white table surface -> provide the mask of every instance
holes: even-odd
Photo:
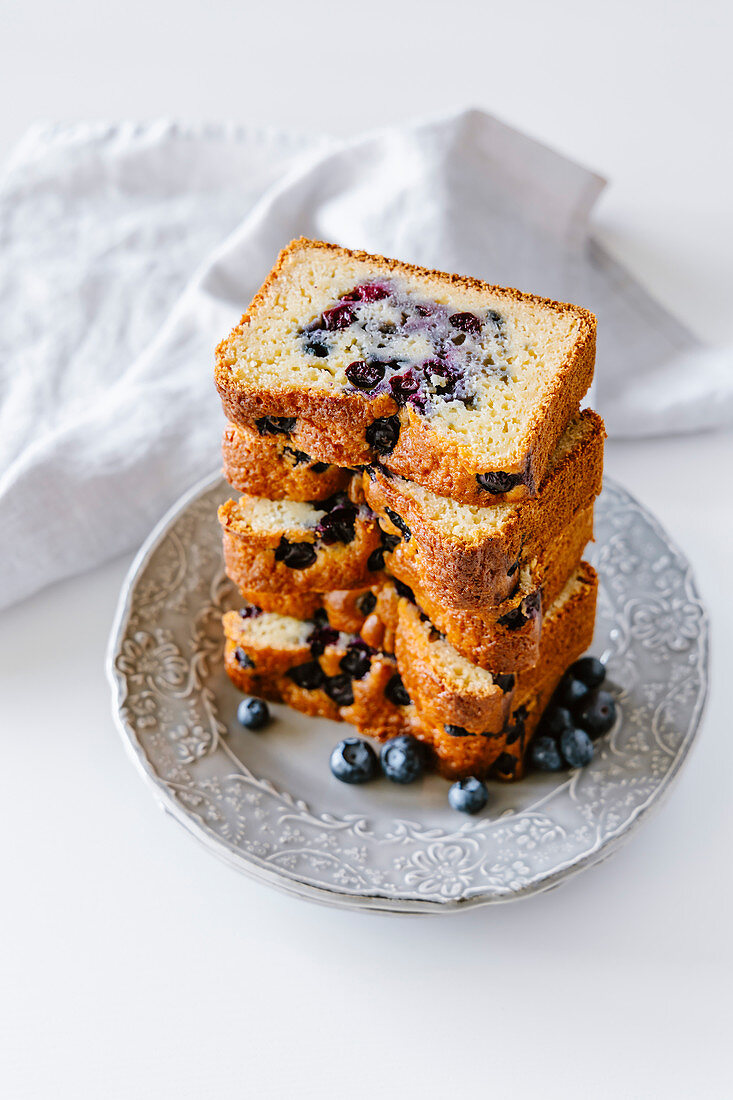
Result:
[[[669,800],[621,853],[554,892],[520,903],[438,918],[354,914],[310,905],[259,886],[217,862],[160,811],[127,760],[111,720],[102,659],[119,587],[132,555],[46,591],[0,616],[0,728],[2,732],[3,901],[0,905],[0,1094],[9,1098],[394,1097],[469,1095],[524,1097],[729,1097],[731,1093],[731,775],[733,437],[712,435],[608,445],[606,469],[650,506],[693,562],[713,620],[712,692],[699,743]],[[730,195],[730,4],[625,0],[602,7],[570,1],[493,6],[473,3],[268,4],[68,0],[5,0],[0,38],[0,158],[34,118],[230,118],[340,134],[473,102],[609,175],[613,182],[598,208],[599,235],[662,299],[715,341],[731,341],[733,205]]]

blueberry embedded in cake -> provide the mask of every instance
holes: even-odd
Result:
[[[287,247],[239,325],[218,348],[216,378],[227,416],[237,424],[262,424],[265,432],[288,432],[292,445],[319,460],[345,467],[378,460],[395,472],[454,499],[482,506],[510,496],[518,498],[535,493],[557,440],[591,382],[596,324],[591,314],[579,308],[317,242],[299,240]]]

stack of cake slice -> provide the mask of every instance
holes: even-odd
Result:
[[[287,703],[307,713],[346,721],[379,741],[408,732],[429,746],[432,762],[444,776],[521,777],[527,744],[564,671],[591,644],[598,580],[581,555],[593,532],[593,504],[601,486],[604,430],[598,415],[578,408],[593,376],[596,321],[584,309],[303,239],[287,247],[239,325],[217,350],[216,381],[229,422],[223,440],[224,476],[241,495],[219,509],[227,573],[242,594],[243,607],[224,616],[226,671],[242,691]]]

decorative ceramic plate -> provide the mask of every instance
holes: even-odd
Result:
[[[442,912],[522,897],[548,888],[608,856],[662,798],[680,769],[696,735],[707,692],[708,625],[689,565],[656,522],[627,492],[608,479],[596,507],[596,541],[589,556],[601,576],[593,653],[603,657],[620,710],[615,728],[597,743],[594,761],[582,771],[530,776],[517,784],[490,783],[490,803],[480,817],[468,818],[447,807],[448,782],[434,775],[403,788],[383,779],[362,787],[345,786],[330,775],[328,755],[349,728],[273,705],[275,720],[263,733],[248,732],[235,721],[239,695],[224,674],[221,614],[238,603],[223,570],[216,506],[231,493],[219,476],[191,490],[158,525],[137,557],[123,589],[107,658],[115,719],[132,757],[164,808],[218,855],[249,875],[299,896],[346,907],[414,912]]]

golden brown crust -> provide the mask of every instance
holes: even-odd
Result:
[[[559,303],[510,288],[500,288],[469,277],[433,271],[387,258],[300,238],[281,252],[275,265],[234,331],[217,346],[215,379],[227,418],[243,426],[264,415],[298,418],[292,437],[298,447],[317,459],[343,467],[373,462],[374,455],[364,436],[367,427],[375,419],[386,416],[399,416],[401,432],[392,453],[378,456],[383,465],[427,488],[465,503],[484,505],[533,495],[542,478],[550,456],[564,428],[576,410],[592,379],[595,356],[595,317],[585,309],[566,303]],[[254,384],[247,386],[233,378],[231,369],[236,361],[235,340],[254,319],[293,253],[306,247],[329,250],[333,254],[382,266],[389,272],[437,278],[443,283],[503,296],[509,300],[531,302],[562,313],[572,313],[579,323],[579,333],[571,353],[557,372],[550,390],[537,406],[517,454],[498,465],[477,467],[470,449],[434,430],[410,408],[399,409],[393,398],[383,393],[371,399],[361,394],[324,392],[283,386],[264,389]],[[502,496],[489,494],[478,485],[476,475],[497,470],[522,476],[523,483]]]
[[[230,423],[225,428],[222,440],[223,472],[225,478],[232,487],[243,493],[273,500],[287,499],[295,501],[320,501],[348,487],[352,471],[331,465],[321,469],[323,464],[296,448],[282,435],[263,435],[253,426],[241,426]]]

